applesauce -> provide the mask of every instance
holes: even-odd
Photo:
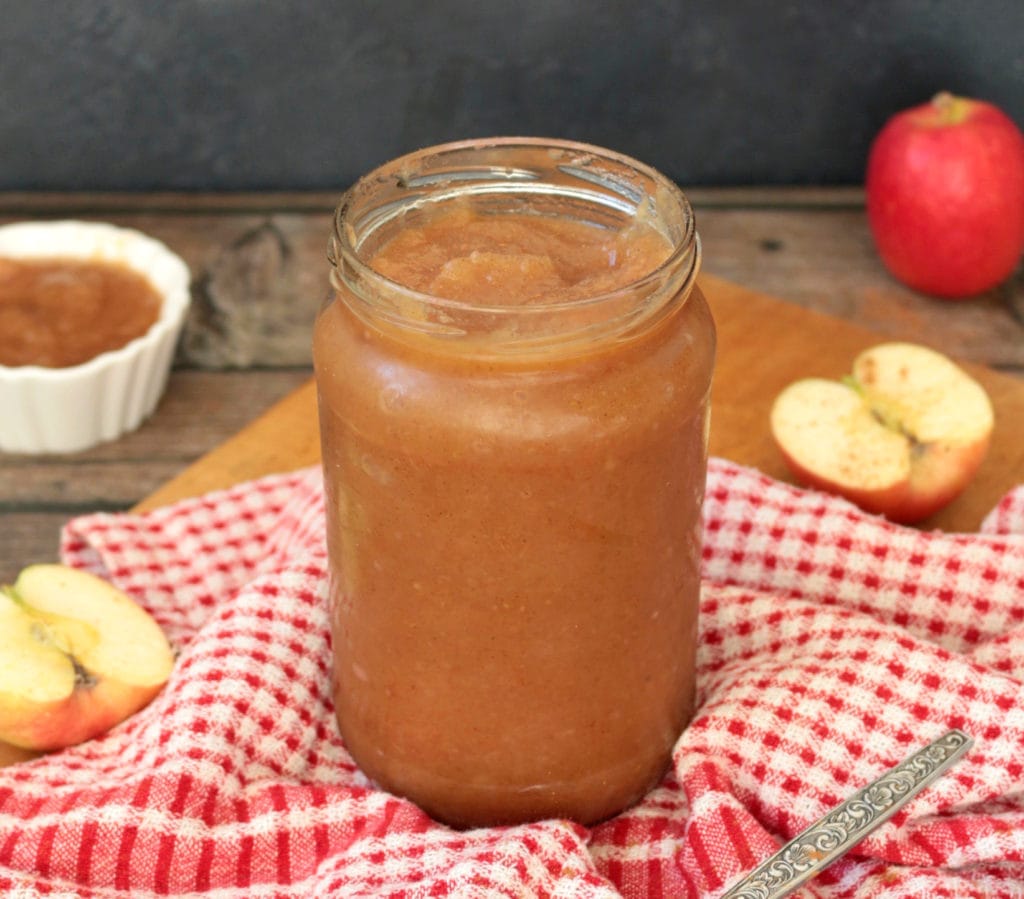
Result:
[[[317,316],[314,343],[326,497],[335,710],[345,744],[367,776],[454,826],[501,824],[558,816],[590,825],[635,802],[663,776],[675,741],[692,713],[709,396],[715,341],[710,311],[694,282],[701,255],[691,209],[678,187],[644,165],[606,151],[574,143],[508,139],[447,145],[397,160],[358,181],[339,205],[331,245],[333,296]]]
[[[159,292],[145,276],[127,266],[103,261],[56,257],[45,259],[0,259],[0,365],[15,367],[34,365],[51,368],[62,368],[78,365],[109,351],[118,349],[146,333],[159,317],[162,300]]]

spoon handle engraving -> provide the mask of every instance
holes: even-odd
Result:
[[[968,751],[973,744],[972,738],[959,729],[952,729],[936,740],[913,754],[840,804],[795,837],[722,895],[720,899],[779,899],[806,882],[848,851],[872,831],[887,820],[915,795],[939,777]]]

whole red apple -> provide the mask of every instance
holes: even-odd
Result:
[[[999,285],[1012,274],[1024,252],[1024,134],[998,107],[983,101],[939,93],[930,102],[896,114],[887,122],[870,147],[866,177],[866,196],[869,225],[882,260],[895,277],[917,291],[945,298],[961,298],[976,295]]]

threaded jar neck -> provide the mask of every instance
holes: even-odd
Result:
[[[530,138],[501,138],[453,143],[425,149],[394,160],[360,179],[342,198],[336,212],[329,247],[332,283],[339,296],[363,319],[400,337],[402,333],[444,340],[446,351],[481,356],[527,355],[538,352],[572,353],[577,349],[592,350],[595,341],[620,340],[648,329],[686,299],[700,267],[700,244],[692,208],[679,187],[655,170],[626,156],[581,143]],[[477,213],[562,218],[617,232],[639,225],[659,231],[668,244],[667,258],[647,274],[614,290],[563,300],[516,305],[457,300],[421,292],[391,280],[373,268],[369,260],[398,232],[458,204],[471,206]]]

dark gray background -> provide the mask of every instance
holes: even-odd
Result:
[[[391,156],[443,140],[499,134],[550,135],[599,143],[644,159],[683,184],[851,184],[861,182],[869,140],[890,114],[944,89],[992,100],[1024,124],[1024,1],[822,0],[811,2],[588,0],[378,0],[224,0],[52,2],[5,0],[0,8],[0,189],[229,190],[339,188]]]

